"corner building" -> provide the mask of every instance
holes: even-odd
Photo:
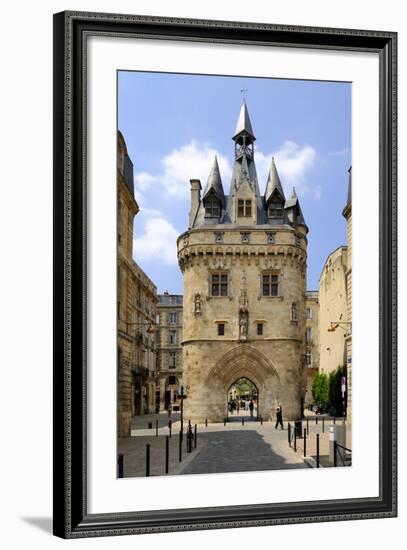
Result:
[[[264,195],[260,194],[255,164],[255,138],[245,100],[243,102],[234,135],[234,164],[229,196],[225,195],[219,167],[215,157],[204,192],[199,180],[191,180],[191,205],[188,230],[177,238],[179,264],[184,276],[183,347],[183,380],[186,388],[185,417],[195,422],[210,421],[222,421],[227,414],[227,397],[229,388],[240,378],[247,378],[256,385],[258,394],[258,415],[266,419],[273,415],[276,404],[281,402],[285,419],[300,417],[305,390],[304,378],[305,360],[305,309],[306,291],[307,227],[294,189],[291,198],[286,199],[274,160],[270,167]]]

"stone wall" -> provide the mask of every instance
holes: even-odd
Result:
[[[274,229],[274,244],[267,244],[268,233],[265,229],[250,229],[250,242],[246,247],[240,244],[241,232],[223,227],[223,243],[216,243],[216,228],[193,230],[178,239],[179,262],[184,275],[183,377],[187,392],[185,407],[186,418],[196,422],[205,420],[222,421],[226,414],[227,391],[238,378],[247,377],[257,386],[259,393],[259,414],[268,419],[279,401],[282,405],[285,417],[292,419],[301,415],[301,402],[304,396],[305,348],[305,308],[306,238],[304,233],[288,228]],[[226,273],[228,277],[227,296],[213,296],[211,290],[211,273]],[[279,287],[277,296],[264,296],[262,292],[262,277],[264,273],[278,274]],[[243,310],[247,316],[247,331],[242,338],[240,326],[240,315]],[[224,333],[219,335],[218,324],[224,325]],[[257,334],[258,324],[262,325],[262,334]]]

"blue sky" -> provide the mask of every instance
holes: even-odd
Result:
[[[346,201],[348,169],[351,164],[351,84],[347,83],[217,76],[150,73],[120,71],[118,75],[118,126],[126,141],[129,154],[134,164],[135,195],[141,209],[135,219],[134,236],[134,258],[154,282],[160,292],[183,293],[183,281],[176,259],[176,237],[187,229],[190,202],[189,179],[198,178],[205,187],[214,155],[217,154],[225,193],[229,190],[234,151],[232,139],[242,100],[241,89],[247,89],[246,100],[255,136],[255,158],[260,188],[264,192],[269,164],[273,155],[286,195],[290,195],[295,186],[309,231],[307,286],[310,290],[317,289],[320,272],[329,253],[346,242],[346,225],[341,213]]]

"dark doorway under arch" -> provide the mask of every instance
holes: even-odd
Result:
[[[257,420],[259,415],[259,392],[257,386],[248,378],[244,377],[240,377],[228,389],[226,398],[227,404],[227,417],[228,421],[237,421],[241,423],[242,419],[249,421]]]

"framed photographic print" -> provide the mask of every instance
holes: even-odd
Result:
[[[386,517],[397,514],[396,399],[396,33],[73,12],[54,15],[54,534],[66,538]]]

